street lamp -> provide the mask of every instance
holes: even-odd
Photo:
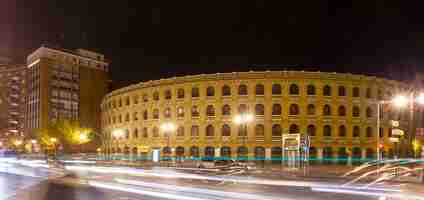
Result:
[[[248,136],[247,126],[249,122],[253,121],[253,115],[249,113],[243,112],[236,116],[235,117],[233,120],[235,124],[240,125],[241,130],[242,128],[242,133],[244,134],[242,140],[243,143],[242,144],[244,148],[245,146],[246,141],[245,141]]]
[[[120,129],[116,129],[118,130],[114,130],[112,133],[112,134],[115,139],[119,139],[124,136],[124,131]]]
[[[175,125],[171,122],[166,122],[168,123],[163,123],[160,127],[164,134],[165,133],[167,137],[167,154],[169,157],[170,143],[170,133],[174,131],[175,129]]]

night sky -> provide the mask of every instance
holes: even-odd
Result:
[[[170,0],[164,1],[128,0],[0,0],[0,55],[12,57],[18,62],[23,62],[26,55],[44,43],[56,44],[69,49],[81,47],[104,53],[111,61],[111,76],[115,87],[152,79],[191,74],[257,70],[281,70],[285,69],[347,72],[377,75],[397,79],[411,78],[424,62],[424,27],[423,6],[407,1],[357,1],[320,1],[316,0],[302,1],[256,1],[244,0],[208,1]]]

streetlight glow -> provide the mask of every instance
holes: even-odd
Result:
[[[175,129],[175,125],[173,123],[169,122],[167,123],[165,123],[161,125],[161,129],[165,132],[172,131]]]
[[[16,146],[18,146],[22,144],[22,141],[20,140],[16,140],[15,143]]]
[[[37,141],[34,139],[32,139],[31,142],[33,144],[37,144]]]
[[[120,129],[116,129],[118,130],[114,130],[112,133],[113,137],[118,138],[119,138],[123,137],[124,133],[124,131]]]
[[[84,133],[80,133],[79,135],[79,139],[80,141],[84,141],[87,140],[87,135]]]
[[[239,124],[247,123],[252,121],[253,119],[253,115],[248,113],[245,113],[235,116],[234,121],[233,119],[234,123]]]
[[[53,137],[54,138],[50,138],[50,140],[52,143],[56,143],[57,141],[57,139]]]
[[[395,106],[400,107],[404,107],[406,106],[408,102],[408,98],[404,96],[401,95],[399,96],[394,97],[392,101]]]
[[[419,104],[424,105],[424,93],[420,93],[416,99],[416,102]]]

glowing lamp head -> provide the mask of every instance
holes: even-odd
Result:
[[[37,144],[37,141],[34,139],[32,139],[31,142],[33,144]]]
[[[124,136],[124,131],[120,129],[116,129],[118,130],[114,130],[112,133],[113,137],[118,138],[120,138]]]
[[[252,121],[253,120],[253,116],[252,114],[244,113],[239,115],[238,115],[234,118],[233,122],[234,120],[234,123],[239,124],[247,123]]]
[[[175,125],[174,124],[169,122],[170,123],[165,123],[161,125],[162,132],[163,131],[167,132],[169,131],[173,131],[175,129]]]
[[[379,144],[378,148],[379,147],[381,149],[383,149],[384,145],[383,144]]]
[[[404,96],[396,96],[392,101],[395,106],[400,107],[404,107],[406,106],[408,102],[408,98]]]
[[[57,139],[55,138],[50,138],[50,142],[55,143],[57,142]]]
[[[87,135],[85,133],[81,133],[79,136],[79,140],[83,141],[87,140]]]
[[[15,145],[19,146],[20,144],[21,146],[22,142],[21,140],[17,140],[16,142],[15,140]]]
[[[416,99],[416,102],[419,104],[424,105],[424,93],[420,93]]]

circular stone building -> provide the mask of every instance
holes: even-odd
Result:
[[[336,73],[293,71],[264,71],[262,72],[242,72],[207,74],[170,78],[144,82],[119,89],[106,95],[101,105],[102,113],[103,149],[106,153],[139,156],[151,156],[151,152],[156,149],[162,154],[188,158],[199,157],[241,157],[269,159],[282,157],[282,135],[297,133],[310,136],[310,158],[351,158],[362,159],[375,157],[377,144],[377,104],[379,100],[390,99],[392,95],[406,90],[408,86],[400,82],[370,76]],[[401,127],[408,127],[408,112],[396,109],[389,105],[382,105],[381,113],[380,141],[384,144],[383,155],[392,157],[396,148],[389,142],[390,133],[390,119],[400,120]],[[234,122],[234,118],[242,113],[250,113],[253,119],[244,126]],[[165,123],[169,126],[167,131],[163,129]]]

